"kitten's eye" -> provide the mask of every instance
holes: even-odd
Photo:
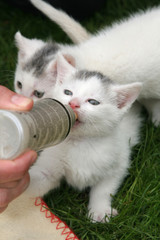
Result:
[[[20,89],[22,89],[22,83],[19,81],[17,81],[17,87]]]
[[[94,99],[88,99],[88,102],[93,105],[99,105],[100,103],[100,102]]]
[[[44,94],[44,92],[40,92],[36,90],[35,90],[33,94],[34,95],[38,98],[42,98]]]
[[[65,89],[64,92],[64,94],[72,96],[74,94],[69,90]]]

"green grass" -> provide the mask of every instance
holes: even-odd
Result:
[[[128,177],[125,180],[119,191],[113,200],[113,206],[117,208],[119,212],[118,216],[112,219],[109,223],[103,224],[98,223],[92,224],[86,217],[87,212],[88,194],[88,190],[83,192],[79,192],[69,187],[63,182],[61,188],[49,193],[45,198],[47,203],[54,213],[67,223],[74,231],[81,240],[151,240],[155,240],[160,239],[160,140],[160,128],[154,128],[152,124],[146,118],[145,123],[142,129],[140,144],[135,147],[132,156],[132,162]],[[27,37],[31,38],[35,37],[43,39],[51,38],[59,42],[69,42],[67,36],[53,23],[44,17],[40,16],[35,16],[31,13],[24,12],[9,6],[1,1],[0,4],[0,77],[0,83],[12,89],[13,89],[14,70],[16,65],[17,51],[14,42],[14,34],[19,30]],[[139,9],[145,9],[150,6],[154,6],[159,3],[159,0],[106,0],[106,6],[99,12],[94,14],[94,16],[82,22],[85,27],[92,32],[94,32],[104,26],[109,25],[114,21],[135,12]]]

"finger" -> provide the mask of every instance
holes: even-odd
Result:
[[[0,160],[0,183],[6,183],[15,181],[19,180],[23,177],[30,167],[35,161],[37,157],[37,153],[34,151],[31,150],[21,155],[15,159],[11,161],[12,160]]]
[[[20,184],[18,183],[22,180],[16,180],[18,181],[14,181],[5,183],[0,183],[0,188],[10,189],[15,188]]]
[[[0,207],[0,213],[1,213],[6,210],[6,208],[9,206],[7,205],[4,207]]]
[[[19,183],[17,187],[13,189],[0,189],[0,208],[6,208],[11,201],[13,200],[25,191],[29,184],[30,178],[28,173],[26,173],[26,174],[23,178]]]
[[[7,190],[9,189],[0,189],[0,208],[5,208],[8,204],[10,202],[10,198],[11,196],[9,191]]]
[[[14,92],[5,87],[0,85],[0,109],[14,110],[21,111],[27,111],[31,109],[33,105],[33,100],[29,98],[25,97]]]
[[[16,198],[20,195],[26,190],[29,185],[30,179],[29,173],[27,172],[19,183],[17,187],[16,188],[11,190],[11,200],[12,200]],[[10,191],[9,189],[8,191]]]

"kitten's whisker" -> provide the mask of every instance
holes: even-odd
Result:
[[[90,130],[91,128],[93,132],[93,127],[98,133],[99,131],[99,130],[96,125],[94,121],[92,119],[88,118],[89,123],[91,126]]]

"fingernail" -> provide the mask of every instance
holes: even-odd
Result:
[[[32,100],[23,96],[16,94],[17,95],[13,95],[11,99],[12,103],[14,103],[16,105],[24,107],[31,103]]]
[[[31,163],[33,164],[37,158],[37,153],[35,152],[33,153],[32,154]]]

